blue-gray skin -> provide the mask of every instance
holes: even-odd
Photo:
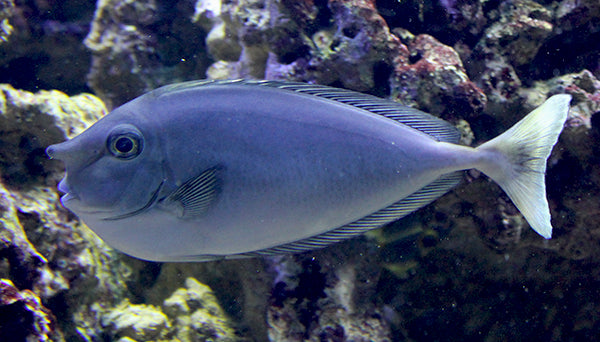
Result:
[[[476,148],[458,145],[458,133],[451,125],[426,113],[375,97],[341,89],[297,83],[257,81],[195,81],[163,87],[142,96],[116,109],[77,137],[47,148],[48,156],[64,161],[68,173],[59,185],[63,205],[72,211],[110,245],[134,257],[158,261],[198,261],[292,252],[322,247],[393,221],[431,202],[452,188],[461,178],[460,170],[475,168],[485,173],[504,189],[534,229],[545,238],[550,238],[552,229],[544,182],[546,160],[566,121],[570,95],[555,95],[502,135]]]

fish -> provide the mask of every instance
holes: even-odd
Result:
[[[544,238],[552,238],[551,217],[545,189],[546,162],[564,126],[568,114],[571,95],[555,94],[502,134],[476,147],[459,145],[460,134],[453,125],[428,113],[386,99],[339,88],[296,82],[248,80],[199,80],[168,85],[149,92],[117,108],[72,139],[47,147],[47,156],[64,162],[67,175],[58,183],[62,205],[71,211],[109,245],[135,258],[160,262],[204,261],[296,253],[323,247],[358,235],[397,220],[432,202],[449,191],[461,181],[465,170],[478,169],[502,188],[535,231]]]

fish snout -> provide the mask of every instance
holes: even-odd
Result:
[[[66,164],[72,164],[76,161],[89,159],[94,153],[93,149],[86,149],[87,146],[82,144],[75,139],[71,139],[60,143],[51,145],[46,148],[46,152],[47,156],[51,159],[63,161]]]
[[[81,135],[72,139],[56,144],[51,145],[46,148],[46,153],[50,159],[60,160],[65,163],[66,168],[78,168],[90,164],[100,158],[104,152],[104,138],[93,136],[92,139],[87,138],[83,139]]]
[[[54,144],[47,147],[45,153],[46,151],[47,156],[51,159],[63,160],[63,158],[66,153],[65,149],[60,146],[64,144],[62,143],[58,144]]]

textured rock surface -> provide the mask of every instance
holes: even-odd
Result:
[[[271,291],[272,275],[266,268],[264,259],[248,259],[224,262],[202,263],[175,263],[157,264],[138,261],[133,262],[135,278],[145,280],[131,283],[130,288],[136,301],[163,307],[165,313],[172,320],[173,334],[183,338],[195,339],[213,333],[228,341],[233,339],[243,341],[267,341],[266,312]],[[197,332],[192,325],[203,321],[205,326]],[[199,321],[190,319],[203,314],[207,315]],[[235,330],[235,337],[231,334]]]
[[[520,96],[526,99],[523,107],[528,110],[540,104],[547,95],[567,91],[575,96],[566,127],[548,163],[547,185],[555,230],[551,240],[538,239],[500,189],[475,173],[470,173],[469,181],[412,217],[387,227],[374,236],[380,242],[386,263],[378,285],[386,287],[377,294],[388,306],[392,317],[401,317],[396,326],[399,336],[420,340],[458,338],[490,340],[537,339],[542,338],[558,341],[566,338],[587,339],[597,334],[600,321],[590,313],[598,309],[600,303],[594,300],[583,302],[580,296],[589,298],[597,295],[599,255],[595,247],[600,243],[599,209],[595,204],[600,187],[599,170],[592,151],[598,146],[597,118],[592,115],[600,110],[599,81],[588,70],[535,83],[534,87],[520,89]],[[396,239],[400,232],[416,232],[415,245],[407,244],[406,239]],[[413,258],[406,262],[412,251]]]
[[[191,22],[190,14],[193,10],[192,4],[184,1],[175,2],[149,0],[139,1],[105,0],[98,2],[91,29],[84,43],[92,52],[92,62],[88,77],[89,86],[111,107],[117,106],[141,94],[159,86],[177,80],[203,78],[206,67],[206,55],[203,42],[205,33]]]
[[[118,339],[122,341],[149,340],[289,341],[522,340],[592,340],[600,334],[600,284],[599,223],[600,169],[598,160],[600,95],[600,3],[595,0],[572,1],[386,0],[226,1],[106,0],[97,2],[31,1],[0,1],[0,82],[12,84],[0,86],[0,276],[3,280],[0,311],[20,314],[32,329],[25,333],[57,340],[97,341]],[[362,237],[318,251],[278,258],[228,261],[198,264],[154,264],[131,259],[107,247],[59,203],[56,182],[62,177],[63,166],[45,158],[44,147],[73,136],[107,112],[102,102],[92,95],[74,95],[91,90],[111,108],[161,84],[207,77],[214,78],[260,78],[296,80],[346,87],[398,100],[443,117],[461,126],[466,141],[483,142],[503,131],[552,94],[567,92],[574,96],[567,126],[549,160],[547,178],[549,200],[555,229],[553,239],[545,241],[533,232],[500,189],[477,172],[469,172],[463,185],[434,204],[401,221]],[[7,328],[0,321],[0,335]]]
[[[88,90],[85,76],[89,69],[90,52],[80,43],[87,33],[89,22],[94,9],[94,3],[82,1],[68,2],[69,6],[60,1],[16,1],[2,0],[0,4],[0,51],[0,83],[8,83],[17,88],[32,91],[43,89],[59,89],[70,94],[75,94]],[[6,35],[9,30],[11,35]]]
[[[498,111],[503,111],[507,103],[518,101],[517,91],[522,83],[517,74],[515,69],[532,62],[541,46],[552,33],[553,25],[549,22],[552,18],[551,12],[541,5],[533,1],[525,0],[521,0],[513,2],[503,2],[498,9],[499,19],[486,29],[482,37],[474,48],[470,58],[474,62],[469,65],[471,73],[476,75],[476,80],[489,96],[494,104],[499,106]]]
[[[14,4],[12,0],[4,0],[0,2],[0,44],[6,42],[11,33],[13,29],[10,23],[10,19],[14,14]]]
[[[124,338],[128,338],[135,341],[146,341],[163,339],[167,332],[169,325],[167,317],[157,308],[152,306],[140,304],[141,305],[132,305],[127,301],[125,301],[102,316],[102,324],[111,340],[118,340]]]
[[[68,336],[79,336],[84,339],[97,336],[101,330],[96,317],[100,305],[109,305],[123,296],[126,290],[121,286],[127,276],[127,270],[115,263],[120,257],[109,249],[91,232],[60,206],[55,188],[62,165],[44,157],[45,146],[75,135],[107,112],[102,103],[92,95],[86,94],[70,97],[58,91],[44,91],[34,94],[3,85],[0,89],[0,137],[1,145],[2,202],[0,212],[0,233],[1,277],[10,278],[20,290],[31,290],[40,298],[48,309],[60,313],[61,319],[56,326]]]
[[[62,341],[62,336],[60,331],[56,329],[56,319],[48,309],[43,306],[39,297],[33,292],[29,290],[19,291],[11,281],[7,279],[0,279],[0,317],[2,317],[2,322],[0,322],[0,338],[4,341]]]
[[[163,305],[165,313],[174,321],[174,334],[179,341],[204,341],[208,340],[227,341],[233,341],[236,339],[234,331],[229,325],[227,318],[212,291],[208,286],[200,283],[193,278],[187,278],[185,282],[186,287],[177,289],[171,296],[164,301]]]
[[[70,97],[58,91],[45,91],[35,94],[29,92],[17,90],[8,85],[1,85],[0,90],[0,141],[2,145],[2,157],[0,164],[2,180],[5,185],[21,188],[26,187],[32,183],[41,181],[52,172],[58,171],[62,168],[60,164],[48,161],[44,151],[48,144],[55,143],[75,136],[106,113],[103,103],[94,96],[87,94]]]
[[[390,82],[392,98],[401,103],[412,106],[417,106],[428,112],[442,114],[450,108],[461,111],[461,116],[466,117],[470,114],[479,113],[485,108],[486,96],[475,84],[470,81],[458,55],[451,47],[444,45],[431,36],[425,34],[407,38],[410,56],[409,63],[396,65]]]
[[[136,263],[108,247],[93,233],[59,204],[56,185],[63,172],[60,163],[48,160],[44,153],[45,146],[74,136],[106,114],[106,109],[99,99],[87,93],[70,97],[58,91],[42,91],[35,94],[15,89],[7,85],[0,85],[0,172],[3,184],[0,188],[0,277],[10,279],[13,283],[5,282],[7,289],[0,297],[9,304],[1,309],[6,315],[23,301],[27,306],[20,311],[14,311],[25,319],[31,315],[31,336],[52,336],[51,340],[73,339],[95,341],[106,335],[112,339],[128,338],[139,342],[161,338],[168,341],[169,336],[176,336],[182,341],[196,341],[218,337],[222,340],[234,341],[235,336],[227,324],[227,319],[206,287],[192,280],[187,281],[189,296],[202,295],[206,306],[188,313],[188,322],[186,327],[178,321],[173,327],[161,310],[152,307],[128,305],[126,297],[135,297],[125,284],[138,282],[145,277],[136,271]],[[11,334],[10,326],[0,324],[0,334]],[[163,300],[169,296],[168,292],[160,294]],[[55,320],[52,312],[62,319]]]
[[[270,266],[276,273],[273,289],[273,293],[267,313],[267,322],[269,326],[269,337],[271,341],[387,341],[392,341],[392,331],[382,309],[370,300],[375,293],[380,269],[368,266],[376,261],[376,254],[373,247],[359,239],[338,244],[325,251],[316,251],[308,255],[288,256],[278,257],[270,260]]]

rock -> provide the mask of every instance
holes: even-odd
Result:
[[[410,55],[408,63],[404,64],[396,64],[390,82],[391,96],[394,100],[409,106],[415,106],[432,113],[441,114],[451,109],[460,111],[462,118],[481,112],[487,103],[486,95],[473,83],[469,79],[458,54],[450,47],[442,44],[429,35],[419,35],[411,39],[408,47]]]
[[[7,279],[0,279],[0,316],[2,319],[0,322],[0,338],[4,341],[64,341],[62,334],[56,328],[56,319],[48,309],[43,306],[39,297],[33,292],[29,290],[19,291],[11,281]]]
[[[231,339],[236,334],[243,341],[265,341],[267,337],[265,319],[267,303],[270,294],[271,276],[266,270],[262,259],[245,259],[228,262],[204,263],[165,263],[156,268],[157,264],[140,262],[139,269],[140,275],[135,277],[144,278],[143,273],[154,272],[157,276],[151,281],[147,280],[133,289],[134,295],[142,302],[162,306],[163,310],[172,321],[173,331],[181,338],[193,338],[210,335],[210,331],[222,335],[224,339]],[[208,322],[205,328],[197,326],[201,333],[195,332],[191,318],[195,311],[200,311],[195,315],[206,315],[201,321]]]
[[[290,79],[328,84],[339,83],[348,88],[359,90],[366,90],[384,86],[387,76],[385,68],[395,60],[401,60],[406,54],[406,50],[395,36],[391,34],[376,10],[373,1],[334,1],[327,4],[307,2],[303,3],[285,1],[278,5],[274,3],[263,5],[260,0],[231,2],[223,6],[218,17],[210,18],[213,25],[207,39],[207,44],[213,57],[218,60],[209,69],[208,76],[222,78],[249,77],[253,78]],[[319,23],[333,19],[334,27],[319,28]],[[218,11],[208,11],[212,14]]]
[[[331,340],[364,341],[392,341],[392,334],[389,325],[383,314],[371,301],[376,292],[377,280],[381,269],[374,264],[375,251],[369,248],[365,241],[356,239],[337,244],[325,250],[312,252],[295,256],[284,256],[271,259],[271,267],[276,273],[273,293],[267,313],[267,320],[269,327],[269,337],[271,341],[314,341]]]
[[[439,2],[445,10],[445,15],[449,17],[450,20],[449,27],[459,33],[474,35],[479,35],[487,22],[486,11],[484,8],[485,2],[477,0],[440,0]],[[435,17],[434,13],[431,17]]]
[[[90,54],[81,43],[88,30],[87,16],[93,14],[94,4],[85,1],[73,3],[66,6],[59,2],[44,1],[35,3],[23,2],[15,2],[11,0],[1,0],[0,5],[0,83],[8,83],[17,88],[32,91],[43,89],[59,89],[70,94],[88,91],[85,76],[89,68]]]
[[[98,99],[88,94],[77,95],[71,98],[58,91],[43,91],[35,94],[24,91],[17,90],[8,85],[1,85],[0,90],[0,138],[3,158],[0,162],[0,168],[4,184],[11,186],[23,187],[28,183],[36,181],[52,172],[60,170],[62,166],[52,162],[48,162],[44,149],[50,144],[58,142],[74,136],[106,113],[104,106]]]
[[[193,278],[187,278],[185,282],[186,288],[177,289],[171,296],[164,301],[163,306],[165,313],[174,321],[174,335],[181,341],[205,341],[209,340],[226,341],[232,341],[236,340],[235,334],[211,289]]]
[[[501,17],[485,31],[485,36],[478,44],[474,51],[481,49],[485,51],[489,49],[493,51],[495,55],[505,58],[508,63],[514,67],[518,67],[531,62],[546,39],[551,33],[553,29],[553,25],[549,22],[552,17],[552,12],[536,2],[529,0],[519,0],[515,1],[502,3],[499,8]]]
[[[92,52],[92,64],[88,76],[88,84],[110,109],[161,85],[175,81],[203,78],[208,64],[203,42],[205,33],[201,28],[194,24],[189,14],[194,12],[193,4],[174,6],[153,0],[136,1],[120,0],[103,0],[98,3],[91,29],[84,43]]]
[[[593,0],[588,0],[576,1],[564,0],[559,2],[556,12],[557,22],[560,26],[560,33],[572,31],[578,31],[581,27],[586,27],[586,32],[581,32],[587,35],[597,33],[600,29],[594,22],[600,15],[600,3]]]
[[[324,84],[340,84],[346,88],[365,91],[386,85],[391,67],[394,63],[403,63],[407,57],[407,49],[395,35],[391,34],[385,22],[376,10],[374,1],[359,1],[338,0],[329,2],[327,9],[316,4],[311,6],[307,3],[302,17],[295,17],[299,32],[288,35],[294,37],[298,36],[303,37],[290,43],[297,45],[296,53],[287,53],[282,48],[288,46],[284,40],[271,42],[272,51],[278,56],[278,63],[272,60],[267,69],[268,77],[293,79]],[[330,16],[334,25],[314,30],[314,25]],[[285,2],[292,14],[295,7],[289,2]]]
[[[482,31],[493,17],[498,2],[491,2],[476,0],[446,0],[434,1],[404,0],[400,2],[391,0],[379,0],[377,4],[377,8],[390,27],[395,30],[400,28],[415,32],[430,34],[449,46],[461,41],[469,44],[480,36]]]
[[[236,61],[239,59],[242,52],[242,48],[234,38],[224,22],[220,22],[219,24],[215,25],[207,35],[206,42],[209,51],[214,58],[220,61]]]
[[[218,21],[221,14],[222,4],[222,0],[206,0],[204,1],[197,1],[195,5],[194,14],[192,21],[200,25],[208,31],[214,25],[214,21]]]
[[[537,64],[532,63],[545,43],[556,33],[553,22],[553,12],[545,7],[531,0],[520,0],[516,1],[504,2],[498,7],[498,18],[488,27],[473,49],[468,59],[467,67],[470,74],[478,85],[487,95],[490,103],[485,112],[500,115],[505,112],[507,107],[518,105],[519,100],[518,91],[522,84],[521,76],[518,71]]]
[[[100,306],[109,307],[123,298],[126,290],[123,284],[129,273],[127,267],[117,262],[122,257],[111,250],[93,233],[60,205],[56,184],[64,171],[62,164],[47,159],[43,150],[48,144],[57,143],[75,135],[105,114],[106,110],[100,100],[88,93],[70,97],[58,91],[42,91],[36,94],[18,90],[6,85],[0,85],[0,172],[2,176],[0,208],[0,254],[3,260],[0,267],[0,277],[10,278],[19,289],[32,291],[45,303],[47,308],[60,315],[65,338],[69,339],[73,336],[89,339],[99,335],[101,328],[96,316]]]
[[[117,339],[128,338],[135,341],[142,341],[157,340],[165,337],[169,327],[169,323],[167,318],[160,310],[153,306],[140,304],[138,305],[133,305],[126,301],[103,315],[102,320],[102,324],[105,328],[106,333],[113,339]]]
[[[12,0],[4,0],[0,2],[0,44],[7,41],[9,36],[12,32],[13,28],[10,23],[10,19],[14,14],[14,10],[15,6]]]

